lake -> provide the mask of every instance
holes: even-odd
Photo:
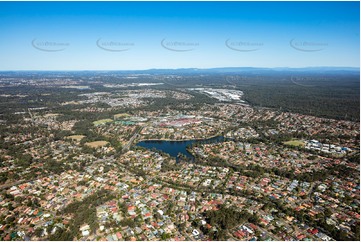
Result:
[[[162,151],[169,154],[169,155],[177,158],[178,154],[180,153],[184,155],[189,158],[194,158],[192,154],[190,154],[187,150],[187,146],[189,146],[196,142],[205,143],[216,143],[225,141],[225,138],[222,136],[217,136],[212,138],[200,140],[196,140],[174,141],[152,140],[142,141],[136,144],[138,146],[143,147],[149,149],[154,149]]]

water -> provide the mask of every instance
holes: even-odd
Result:
[[[192,144],[197,142],[204,143],[215,143],[222,142],[226,139],[222,136],[219,136],[208,139],[198,140],[174,141],[151,140],[145,141],[141,141],[135,145],[140,146],[149,149],[154,149],[159,150],[169,154],[169,155],[177,158],[178,154],[180,153],[184,155],[189,158],[194,158],[192,154],[190,154],[187,150],[187,146],[191,146]]]

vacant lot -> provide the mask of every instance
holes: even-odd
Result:
[[[110,142],[104,141],[96,141],[92,142],[89,142],[84,144],[92,148],[97,148],[102,147],[108,144]]]
[[[79,141],[85,137],[87,136],[81,135],[70,135],[72,136],[67,136],[64,138],[69,139]]]

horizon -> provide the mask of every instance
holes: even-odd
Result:
[[[268,67],[252,66],[254,67],[248,66],[226,66],[222,67],[214,67],[204,68],[190,67],[168,68],[160,68],[138,69],[106,69],[102,70],[98,69],[90,70],[91,69],[67,70],[0,70],[0,72],[79,72],[86,71],[103,72],[130,71],[128,72],[135,71],[142,71],[163,70],[203,70],[226,69],[266,69],[270,70],[285,69],[295,70],[304,69],[330,69],[345,70],[360,71],[360,67],[359,66],[355,67],[351,66],[316,66],[294,67],[286,67],[282,66],[276,67]]]
[[[0,71],[135,71],[155,69],[201,69],[224,68],[311,68],[315,67],[360,68],[360,22],[359,2],[0,2],[0,27],[3,37],[0,41]]]

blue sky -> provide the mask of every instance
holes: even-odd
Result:
[[[0,70],[128,70],[158,68],[201,68],[224,67],[290,67],[335,66],[360,67],[360,21],[359,2],[153,2],[0,2]]]

